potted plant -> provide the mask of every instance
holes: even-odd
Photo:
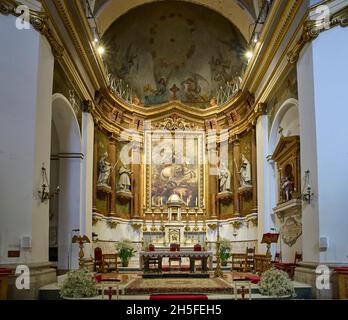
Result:
[[[124,240],[119,242],[116,245],[116,249],[118,253],[118,257],[121,259],[123,268],[124,267],[128,267],[130,258],[131,258],[135,255],[136,251],[133,247],[133,245],[130,241],[126,240]]]
[[[261,280],[259,283],[259,290],[262,295],[270,296],[278,298],[289,298],[295,296],[295,292],[293,284],[287,273],[283,271],[272,268],[272,269],[265,271],[262,275]]]
[[[93,275],[88,270],[84,269],[80,269],[74,270],[69,271],[66,278],[63,282],[60,288],[60,297],[67,299],[83,299],[96,297],[98,294],[98,290],[96,281]]]
[[[221,240],[220,247],[220,257],[221,265],[226,267],[228,259],[231,257],[231,249],[230,242],[227,240]]]

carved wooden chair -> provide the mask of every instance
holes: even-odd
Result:
[[[179,267],[181,270],[181,258],[179,257],[169,257],[169,269],[171,268],[171,264],[174,260],[175,261],[179,262]],[[170,251],[173,252],[180,251],[180,244],[172,243],[170,245]]]
[[[109,267],[108,263],[105,261],[103,259],[102,249],[100,247],[96,247],[94,251],[94,270],[99,273],[102,273],[107,272],[107,271]]]
[[[255,258],[254,260],[255,254],[255,247],[251,248],[247,248],[246,251],[246,265],[245,270],[249,272],[250,272],[254,271],[255,265]]]

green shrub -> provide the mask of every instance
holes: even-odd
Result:
[[[69,271],[66,278],[63,282],[61,287],[60,292],[61,297],[76,298],[80,298],[93,297],[98,294],[97,285],[96,281],[93,276],[90,272],[84,269],[75,270]]]

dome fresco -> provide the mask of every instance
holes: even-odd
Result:
[[[106,54],[105,59],[110,73],[117,79],[121,79],[131,87],[135,96],[139,99],[141,104],[148,106],[161,104],[174,100],[179,100],[186,104],[200,108],[208,107],[218,88],[241,74],[245,62],[243,56],[246,49],[246,42],[235,26],[225,18],[213,11],[205,7],[183,2],[159,2],[143,5],[131,10],[114,22],[104,35],[103,40],[106,47]]]

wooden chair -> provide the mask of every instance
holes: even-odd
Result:
[[[118,268],[117,261],[118,255],[116,254],[103,254],[103,261],[107,266],[107,270],[108,272],[112,272],[113,271],[118,272]]]
[[[255,254],[254,257],[254,269],[255,273],[261,274],[266,271],[272,267],[271,259],[267,256],[264,254]]]
[[[173,252],[180,251],[180,244],[179,244],[174,243],[170,244],[170,251]],[[169,270],[171,267],[171,262],[174,261],[178,261],[179,263],[179,267],[181,270],[181,258],[179,257],[169,257]]]
[[[100,247],[96,247],[94,251],[94,270],[99,273],[102,273],[107,272],[107,271],[109,267],[108,263],[105,261],[103,259],[102,249]]]
[[[251,248],[247,248],[246,251],[246,271],[250,272],[254,271],[255,262],[254,261],[255,251],[255,247]]]
[[[298,265],[298,263],[302,261],[303,258],[302,253],[295,252],[295,254],[294,263],[287,266],[285,271],[288,273],[290,278],[293,279],[294,277],[295,269]]]
[[[244,253],[232,253],[232,262],[231,271],[234,272],[232,271],[244,272],[246,269],[246,263],[247,255]]]

